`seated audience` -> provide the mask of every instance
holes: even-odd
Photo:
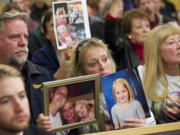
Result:
[[[137,3],[136,7],[146,12],[150,17],[150,23],[151,29],[152,29],[157,26],[168,22],[173,21],[172,19],[159,13],[158,14],[155,8],[155,4],[156,4],[155,0],[135,0],[137,1],[136,5]]]
[[[143,54],[144,41],[146,36],[150,30],[150,26],[149,17],[146,13],[140,10],[136,9],[131,10],[126,12],[122,18],[122,10],[118,9],[121,7],[116,5],[117,1],[114,0],[108,14],[105,27],[106,41],[108,44],[109,49],[112,50],[115,61],[117,66],[117,70],[122,69],[133,67],[142,64],[143,66],[144,62],[144,52]],[[122,6],[123,6],[122,0],[117,2]]]
[[[27,39],[29,34],[28,33],[27,27],[25,22],[27,17],[26,14],[18,12],[7,12],[0,14],[0,63],[10,65],[18,69],[22,74],[24,78],[26,92],[29,100],[31,112],[30,122],[35,125],[39,114],[43,112],[42,87],[42,83],[45,82],[49,81],[54,80],[53,76],[51,76],[47,70],[40,66],[34,64],[28,60],[27,61],[28,51],[28,43]]]
[[[32,19],[38,23],[40,22],[42,16],[45,12],[46,11],[47,11],[49,7],[47,6],[49,5],[47,5],[45,0],[34,0],[33,3],[30,8],[31,12],[30,16]]]
[[[24,11],[24,1],[22,0],[12,0],[11,2],[16,5],[23,11]]]
[[[87,6],[88,12],[89,24],[92,38],[93,37],[95,37],[100,39],[103,40],[105,39],[104,32],[104,22],[103,20],[104,16],[102,17],[101,15],[101,17],[97,15],[99,12],[98,13],[99,9],[99,3],[98,1],[100,0],[87,0]]]
[[[8,3],[3,7],[2,12],[2,13],[5,12],[10,12],[8,11],[13,12],[18,12],[16,11],[22,12],[24,10],[20,10],[22,9],[17,5],[13,3]]]
[[[178,10],[175,15],[175,18],[178,25],[180,26],[180,10]]]
[[[179,108],[180,102],[180,50],[180,28],[175,22],[171,22],[166,24],[158,26],[151,31],[148,35],[145,41],[144,49],[145,59],[145,64],[144,68],[143,66],[137,67],[139,68],[139,72],[142,79],[144,89],[149,102],[149,105],[154,114],[156,119],[158,123],[163,123],[179,121],[180,119],[180,112]]]
[[[28,29],[29,33],[32,33],[37,26],[38,26],[38,22],[34,21],[30,16],[31,11],[30,10],[30,1],[28,0],[12,0],[12,3],[9,4],[14,4],[20,8],[22,12],[23,12],[27,13],[28,17],[26,24],[27,24]]]
[[[42,19],[42,21],[40,23],[34,30],[31,34],[28,39],[28,49],[29,47],[28,59],[31,60],[33,55],[35,51],[39,50],[46,42],[43,32],[42,27],[45,26],[46,26],[46,20]]]

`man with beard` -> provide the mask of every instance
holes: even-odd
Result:
[[[137,8],[138,8],[146,12],[146,14],[147,12],[150,18],[150,21],[151,25],[150,23],[151,29],[152,29],[158,25],[160,25],[168,22],[173,21],[172,19],[166,16],[164,16],[161,14],[156,12],[154,4],[155,4],[155,0],[136,0],[136,2]]]
[[[3,135],[51,135],[51,133],[49,133],[29,124],[30,117],[30,113],[28,100],[26,95],[24,82],[20,72],[16,69],[7,65],[1,64],[0,65],[0,114],[0,134]]]
[[[28,36],[28,32],[26,24],[26,14],[18,12],[7,12],[0,14],[0,64],[6,64],[14,67],[19,70],[22,74],[24,78],[25,86],[26,93],[29,101],[30,107],[31,117],[30,122],[35,125],[39,114],[43,112],[42,94],[42,90],[41,83],[53,80],[55,79],[50,75],[48,71],[42,67],[38,66],[27,60],[28,52],[28,47],[27,49],[28,42],[27,40]]]

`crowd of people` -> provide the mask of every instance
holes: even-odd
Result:
[[[66,49],[58,50],[56,42],[56,38],[54,30],[53,13],[51,6],[47,5],[44,0],[11,0],[3,9],[0,15],[0,119],[0,134],[28,135],[30,134],[37,135],[41,134],[46,135],[51,135],[54,128],[68,124],[91,120],[95,118],[94,101],[90,100],[76,100],[76,102],[69,101],[70,91],[67,86],[56,87],[49,92],[49,115],[44,115],[43,94],[43,90],[42,83],[52,81],[93,74],[97,74],[101,77],[109,75],[123,69],[137,67],[149,107],[150,113],[150,117],[146,119],[141,105],[135,100],[131,88],[126,80],[118,79],[114,82],[113,89],[113,95],[117,102],[111,110],[112,118],[108,111],[103,91],[101,89],[99,94],[100,104],[100,122],[72,129],[58,131],[57,134],[64,135],[72,135],[105,131],[110,130],[128,128],[141,127],[179,121],[180,119],[180,52],[180,12],[173,7],[172,2],[169,7],[167,0],[128,0],[130,1],[122,0],[87,0],[87,5],[90,29],[92,38],[83,39],[79,43],[75,44],[72,37]],[[123,114],[117,113],[122,110],[130,112],[132,108],[138,109],[137,117],[132,119],[123,117]],[[124,102],[120,97],[119,92],[124,94]],[[72,24],[78,18],[69,18]],[[121,117],[122,121],[118,122],[117,117]],[[72,10],[79,12],[78,7]],[[57,2],[63,0],[53,0]],[[132,107],[129,111],[128,106]]]

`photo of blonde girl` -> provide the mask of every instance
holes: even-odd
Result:
[[[140,119],[145,119],[145,114],[141,104],[134,98],[134,94],[129,84],[126,80],[122,78],[117,78],[113,83],[113,95],[116,101],[116,103],[111,109],[112,120],[115,128],[116,129],[124,128],[123,126],[125,122],[123,122],[127,119],[135,119],[133,118]]]
[[[75,110],[77,117],[79,121],[86,121],[91,120],[95,118],[94,109],[94,101],[90,100],[89,101],[85,100],[78,100],[75,105]]]

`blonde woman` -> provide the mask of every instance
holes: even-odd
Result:
[[[142,79],[146,95],[150,100],[149,101],[149,105],[150,105],[153,112],[158,123],[163,123],[176,121],[180,120],[180,108],[179,110],[180,103],[180,99],[179,102],[176,101],[172,98],[174,94],[180,96],[180,27],[174,22],[170,22],[170,23],[159,26],[158,26],[151,31],[148,35],[146,40],[145,41],[144,49],[145,59],[145,67],[139,67],[139,71]]]

